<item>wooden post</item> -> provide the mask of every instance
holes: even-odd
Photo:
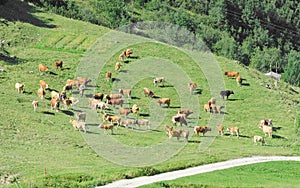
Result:
[[[46,167],[44,167],[44,177],[46,177]]]

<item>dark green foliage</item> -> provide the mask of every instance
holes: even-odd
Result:
[[[283,75],[284,80],[285,80],[291,84],[299,86],[300,84],[300,53],[296,51],[292,50],[288,56],[288,62],[284,69],[285,71],[285,73]]]

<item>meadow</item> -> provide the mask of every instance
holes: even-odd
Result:
[[[103,27],[46,13],[39,9],[33,8],[32,16],[48,25],[44,27],[25,22],[1,20],[1,37],[13,44],[9,47],[5,45],[5,53],[10,55],[0,59],[0,67],[6,71],[0,73],[1,98],[0,131],[1,152],[0,165],[0,181],[3,186],[44,187],[92,187],[96,185],[102,185],[115,180],[153,174],[240,157],[258,155],[284,155],[288,156],[299,155],[299,114],[299,88],[293,88],[286,83],[280,82],[278,90],[265,88],[270,81],[264,74],[241,65],[234,61],[205,52],[200,52],[196,58],[179,48],[149,39],[134,43],[130,43],[125,40],[140,40],[140,37],[132,36],[128,39],[121,33],[113,33],[116,38],[110,37],[111,31]],[[102,121],[102,112],[96,112],[88,107],[87,98],[98,92],[106,93],[111,92],[116,93],[119,87],[132,87],[132,99],[126,99],[125,106],[129,107],[136,102],[141,108],[141,117],[151,121],[151,130],[141,127],[133,130],[122,127],[116,128],[114,135],[109,135],[97,127]],[[45,80],[51,89],[61,91],[67,79],[72,79],[82,75],[92,78],[92,82],[82,98],[75,90],[72,95],[79,98],[81,102],[67,110],[62,106],[60,112],[50,111],[50,94],[47,90],[46,100],[40,100],[37,95],[40,80]],[[204,137],[191,136],[188,143],[174,141],[169,141],[164,131],[164,126],[171,123],[171,117],[181,108],[191,108],[195,111],[188,120],[189,126],[182,128],[192,130],[195,125],[211,125],[213,130]],[[273,118],[275,131],[272,139],[266,138],[267,145],[263,147],[254,145],[252,139],[253,135],[263,135],[258,126],[259,120],[263,118]],[[74,130],[69,121],[78,110],[88,111],[88,130],[86,134]],[[217,75],[214,71],[203,70],[201,66],[207,67],[214,62],[219,66],[221,72],[231,70],[239,71],[244,81],[243,86],[238,86],[234,79],[228,79],[222,73]],[[171,97],[171,108],[160,107],[154,99],[145,97],[142,90],[145,86],[151,88],[158,97]],[[225,127],[238,126],[241,130],[240,139],[227,133],[222,137],[217,135],[215,119]],[[203,105],[212,97],[217,97],[217,103],[224,106],[222,114],[210,114],[203,111]],[[114,66],[120,53],[127,48],[133,49],[133,58],[127,58],[119,72],[114,71]],[[224,88],[234,90],[235,94],[226,101],[218,98],[216,91],[218,84]],[[166,87],[154,87],[152,80],[154,76],[166,76]],[[191,96],[186,85],[190,80],[198,83],[198,93]],[[25,82],[25,91],[19,95],[14,87],[16,82]],[[48,73],[39,74],[36,66],[41,63],[50,67]],[[113,71],[114,82],[106,82],[104,75],[106,71]],[[53,65],[58,60],[64,60],[64,70],[56,70]],[[31,104],[32,100],[39,100],[39,111],[34,113]],[[214,78],[222,78],[222,83],[213,83]],[[113,114],[112,110],[106,112]],[[128,81],[128,86],[123,81]],[[154,150],[158,146],[160,150]]]

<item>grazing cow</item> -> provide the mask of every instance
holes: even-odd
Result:
[[[133,53],[131,49],[127,49],[124,51],[124,54],[128,59],[132,53]]]
[[[107,100],[107,104],[109,104],[113,106],[114,108],[115,106],[116,105],[120,105],[122,108],[122,106],[124,102],[124,100],[122,99],[110,99],[112,100]]]
[[[211,112],[215,113],[219,113],[220,114],[221,113],[221,109],[222,107],[218,105],[214,104],[211,104]]]
[[[204,104],[204,111],[207,112],[211,112],[212,111],[210,105],[208,104]]]
[[[229,131],[232,137],[235,133],[238,138],[239,136],[239,128],[237,127],[229,127],[228,126],[227,131]]]
[[[17,83],[15,84],[15,88],[16,88],[18,93],[20,93],[24,91],[25,84],[23,83]]]
[[[70,97],[68,98],[72,101],[72,105],[74,105],[78,103],[79,101],[79,99],[74,97]]]
[[[106,72],[106,80],[109,81],[112,79],[112,73],[110,72]]]
[[[237,76],[236,79],[237,84],[240,86],[242,85],[242,78],[239,76]]]
[[[101,100],[102,101],[104,97],[104,94],[102,93],[97,93],[93,95],[93,98],[99,100]]]
[[[34,112],[36,112],[38,107],[38,101],[34,100],[33,100],[32,104],[34,109]]]
[[[196,89],[197,88],[197,84],[194,82],[190,83],[189,82],[188,86],[191,94],[193,94],[193,93]]]
[[[103,119],[104,121],[108,121],[111,122],[112,125],[115,121],[119,127],[120,123],[121,125],[121,117],[115,116],[110,116],[105,113],[104,112]]]
[[[68,98],[67,98],[63,100],[63,103],[65,107],[65,109],[69,109],[69,106],[72,105],[72,100],[71,100]]]
[[[59,93],[55,91],[51,91],[51,98],[54,99],[60,99],[60,94]]]
[[[96,103],[94,107],[96,109],[100,109],[102,112],[103,108],[105,110],[109,110],[110,108],[109,104],[105,103],[106,102],[101,101],[94,99],[95,100],[96,100]]]
[[[154,97],[154,93],[149,89],[147,88],[142,89],[144,90],[144,95],[147,96],[151,97],[152,99]]]
[[[66,85],[70,85],[75,86],[76,85],[76,81],[75,80],[67,79],[66,84]]]
[[[217,126],[219,135],[223,136],[224,134],[224,127],[221,125],[219,125]]]
[[[186,127],[187,126],[187,122],[184,115],[183,117],[181,113],[180,115],[176,115],[172,117],[172,122],[175,126],[176,125],[178,121],[180,124],[181,127],[183,123]]]
[[[97,104],[103,101],[92,98],[88,98],[88,102],[89,106],[93,108],[93,109],[97,109]]]
[[[63,91],[59,94],[60,100],[64,101],[62,100],[65,100],[67,97],[66,92],[64,91]]]
[[[138,117],[138,113],[140,109],[140,107],[136,104],[135,103],[132,107],[132,109],[131,109],[133,114],[136,114]]]
[[[87,84],[91,82],[91,79],[87,78],[79,77],[77,77],[75,81],[75,86],[78,88],[76,89],[85,88]]]
[[[39,88],[38,91],[38,96],[43,100],[45,97],[46,92],[45,91],[43,88]]]
[[[121,64],[122,63],[118,62],[115,64],[115,70],[118,71],[120,70]]]
[[[169,139],[172,139],[172,137],[177,137],[178,142],[183,131],[183,129],[179,128],[181,129],[175,130],[170,130],[169,133]]]
[[[266,125],[270,126],[274,125],[272,123],[272,119],[262,119],[260,122],[260,126]]]
[[[272,138],[272,135],[273,131],[272,127],[264,125],[260,125],[259,128],[261,128],[263,131],[266,137],[267,133],[269,137]]]
[[[119,92],[123,97],[125,94],[129,97],[127,98],[131,98],[131,89],[119,89]]]
[[[105,95],[104,98],[108,99],[106,100],[117,99],[121,99],[122,97],[122,95],[120,94],[107,94],[109,95]]]
[[[38,66],[39,72],[44,72],[48,70],[48,66],[47,66],[40,64]]]
[[[169,108],[170,104],[170,98],[161,98],[157,100],[158,103],[161,107],[162,104],[166,104]]]
[[[220,94],[220,98],[224,99],[225,96],[227,100],[228,98],[231,94],[233,94],[235,93],[231,90],[224,90],[226,91],[221,91]]]
[[[58,68],[62,69],[63,63],[63,61],[58,61],[54,63],[54,64],[55,69],[59,69]]]
[[[86,120],[86,112],[77,112],[79,113],[75,113],[75,116],[77,121],[81,121],[85,122]]]
[[[158,83],[161,83],[163,87],[164,85],[165,80],[164,77],[157,77],[155,78],[154,78],[153,82],[155,87],[156,86],[157,86]]]
[[[258,141],[259,143],[260,141],[261,145],[265,145],[265,141],[263,137],[259,136],[254,136],[253,139],[254,144],[258,145],[257,144]]]
[[[67,84],[63,87],[63,91],[72,91],[72,89],[73,85],[69,84]]]
[[[206,132],[211,131],[211,128],[207,126],[195,126],[194,129],[194,133],[199,136],[199,133],[202,133],[203,135],[204,136]]]
[[[59,97],[58,99],[54,98],[52,98],[50,102],[51,110],[54,110],[54,108],[57,112],[59,109],[60,101]]]
[[[184,141],[187,142],[188,142],[189,132],[189,130],[184,130],[183,133]]]
[[[45,81],[41,80],[38,82],[40,83],[40,87],[44,89],[48,89],[50,87],[48,85]]]
[[[122,122],[122,126],[123,124],[125,128],[128,128],[128,125],[132,125],[131,126],[133,130],[133,126],[137,123],[135,119],[127,119],[123,121]]]
[[[224,72],[224,76],[225,75],[228,77],[235,77],[235,78],[239,76],[239,72]]]
[[[136,124],[138,124],[140,128],[140,124],[141,125],[146,125],[149,130],[150,128],[150,121],[145,119],[138,119],[137,121],[136,119]]]
[[[124,115],[127,119],[128,114],[132,113],[132,109],[128,108],[119,108],[119,114],[122,115]]]
[[[192,114],[193,114],[193,111],[191,110],[183,110],[179,109],[178,112],[178,114],[185,114],[186,118],[187,117]]]
[[[119,60],[122,61],[124,61],[125,57],[124,50],[119,56]]]
[[[109,130],[110,129],[111,130],[111,134],[113,135],[113,131],[114,125],[112,124],[101,124],[97,127],[102,128],[105,130],[106,133],[108,129]]]
[[[165,126],[166,135],[168,136],[169,135],[169,131],[172,131],[173,130],[173,126],[172,126],[166,125],[168,126]]]
[[[70,120],[70,123],[73,125],[74,129],[80,131],[81,128],[86,134],[86,127],[85,122],[81,122],[76,120]]]

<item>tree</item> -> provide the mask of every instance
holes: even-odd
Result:
[[[298,52],[294,50],[293,50],[289,53],[288,58],[288,63],[284,70],[285,71],[283,75],[283,79],[291,84],[298,86],[300,86],[300,73],[299,75],[300,69],[300,52]]]

